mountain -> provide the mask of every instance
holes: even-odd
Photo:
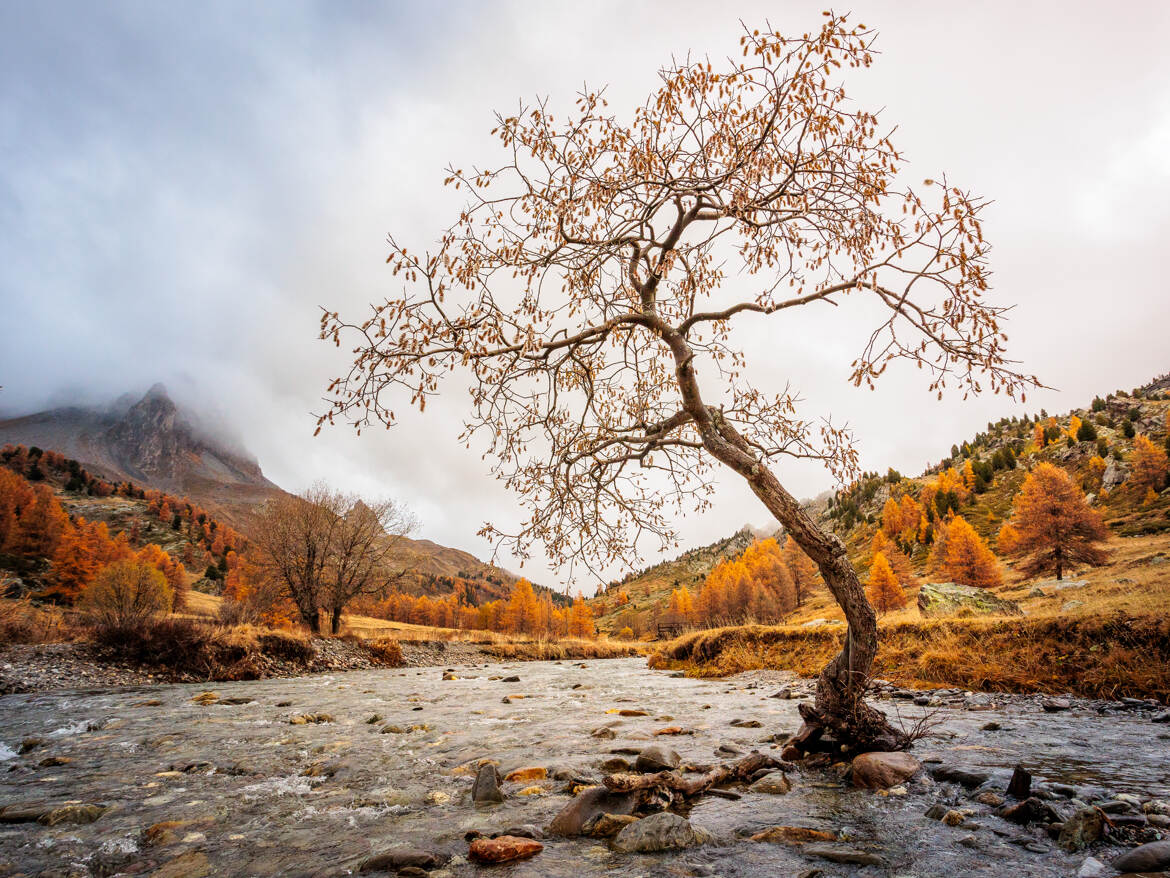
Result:
[[[125,398],[109,407],[71,407],[54,409],[14,419],[0,421],[0,444],[35,446],[60,452],[82,463],[92,473],[113,482],[129,481],[173,494],[185,496],[209,508],[224,512],[230,518],[245,517],[249,509],[280,493],[280,488],[265,478],[255,457],[195,427],[193,419],[178,408],[161,384],[156,384],[140,399],[128,405]]]
[[[0,421],[0,445],[21,445],[59,452],[79,462],[91,474],[114,483],[125,482],[187,498],[230,523],[247,537],[254,512],[265,502],[286,493],[265,477],[256,458],[233,442],[204,427],[198,414],[181,409],[170,397],[162,384],[156,384],[143,397],[125,396],[108,407],[71,406]],[[480,601],[506,596],[517,577],[466,552],[423,539],[404,541],[404,551],[414,568],[404,587],[417,594],[446,594],[457,588]],[[91,500],[85,514],[100,517],[99,502]]]

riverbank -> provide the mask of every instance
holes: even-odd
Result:
[[[811,683],[777,671],[758,671],[722,679],[699,679],[648,670],[640,659],[599,662],[546,662],[393,669],[216,684],[160,686],[133,698],[119,692],[6,695],[0,715],[0,802],[0,867],[24,873],[338,876],[393,863],[443,878],[483,874],[468,858],[480,836],[536,837],[540,851],[507,869],[515,877],[586,878],[607,875],[795,875],[819,869],[838,877],[934,874],[1060,878],[1078,874],[1089,860],[1108,865],[1134,845],[1164,838],[1170,774],[1164,755],[1170,733],[1152,706],[1069,698],[1047,708],[1038,698],[878,686],[877,705],[911,723],[930,713],[935,733],[911,750],[921,768],[888,791],[860,790],[850,781],[847,764],[784,766],[785,781],[731,783],[676,816],[634,825],[630,833],[650,845],[649,829],[666,820],[676,829],[677,850],[625,846],[616,839],[553,834],[556,817],[583,804],[584,787],[616,772],[634,772],[652,747],[689,779],[711,765],[734,763],[754,751],[777,758],[782,739],[801,724],[796,707],[811,696]],[[1096,806],[1110,816],[1081,850],[1068,850],[1059,843],[1063,825]],[[1002,814],[1013,769],[1019,763],[1032,774],[1030,811],[1012,820]],[[496,763],[499,795],[476,805],[472,792],[489,764]]]
[[[170,640],[126,643],[115,647],[85,640],[58,643],[12,644],[0,651],[0,695],[61,690],[282,678],[346,671],[481,664],[505,661],[588,660],[636,656],[639,648],[628,644],[584,641],[415,641],[390,639],[370,641],[354,637],[327,638],[268,631],[262,629],[197,627],[194,633],[186,626],[168,633],[189,638],[185,643]]]
[[[1117,614],[1103,617],[962,619],[904,622],[880,626],[880,642],[873,674],[907,687],[953,687],[984,692],[1073,694],[1100,699],[1138,698],[1170,703],[1170,618]],[[682,671],[693,676],[725,676],[743,671],[770,668],[790,671],[803,676],[815,676],[842,648],[844,625],[822,625],[817,627],[741,626],[692,632],[658,648],[649,659],[654,668]]]

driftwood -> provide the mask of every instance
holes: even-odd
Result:
[[[604,786],[613,793],[635,794],[637,801],[635,811],[642,812],[660,810],[684,800],[694,798],[709,792],[715,787],[725,783],[752,780],[756,774],[785,767],[785,763],[765,754],[754,752],[739,761],[718,766],[694,778],[687,778],[677,771],[664,771],[652,774],[619,773],[606,776],[603,780]]]

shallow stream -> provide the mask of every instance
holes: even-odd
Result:
[[[0,874],[108,875],[127,873],[174,875],[342,875],[374,853],[405,844],[456,855],[448,874],[477,874],[465,857],[469,829],[488,833],[524,823],[544,827],[569,800],[563,779],[505,784],[506,802],[478,809],[468,801],[473,775],[457,769],[482,758],[498,759],[503,773],[529,765],[600,777],[599,762],[654,742],[675,748],[688,763],[717,763],[719,745],[772,752],[771,735],[796,730],[798,699],[777,699],[781,675],[764,673],[725,680],[696,680],[648,670],[642,658],[578,663],[525,663],[453,668],[457,679],[443,680],[443,668],[374,671],[250,682],[4,696],[0,701],[0,805],[73,802],[115,806],[92,824],[0,823]],[[738,801],[707,797],[688,815],[693,825],[714,834],[716,842],[676,853],[632,856],[613,852],[600,840],[546,838],[544,851],[532,860],[491,870],[509,876],[671,875],[794,876],[816,867],[826,876],[1074,876],[1085,855],[1064,854],[1042,831],[1010,825],[984,809],[959,828],[922,816],[931,804],[979,808],[962,789],[925,780],[910,784],[907,795],[886,796],[845,788],[831,772],[797,772],[789,795],[744,794]],[[1041,781],[1071,783],[1085,802],[1116,792],[1170,799],[1170,730],[1137,711],[1100,715],[1084,702],[1063,713],[1043,713],[1036,700],[981,697],[937,710],[938,735],[915,745],[915,756],[988,771],[1001,792],[1014,765],[1023,762]],[[745,836],[777,824],[841,831],[850,847],[879,854],[887,865],[863,867],[826,862],[784,845],[751,842]],[[928,709],[888,699],[878,704],[911,722]],[[334,721],[293,726],[291,717],[329,713]],[[655,730],[679,726],[694,734],[654,738]],[[204,706],[191,700],[210,688],[221,700]],[[593,738],[591,731],[611,724],[614,739]],[[16,753],[29,737],[44,741],[23,756]],[[647,716],[620,717],[615,709],[646,710]],[[732,726],[735,720],[760,721],[758,729]],[[981,731],[992,720],[1002,729]],[[513,675],[521,682],[488,679]]]

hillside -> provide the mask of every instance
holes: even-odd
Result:
[[[1150,589],[1166,589],[1160,578],[1133,574],[1146,560],[1155,565],[1170,551],[1170,489],[1163,488],[1153,499],[1129,488],[1134,437],[1146,434],[1158,447],[1165,447],[1170,409],[1170,375],[1128,392],[1120,390],[1057,417],[1042,411],[1026,418],[1004,418],[971,438],[957,442],[946,457],[911,479],[889,469],[886,474],[868,473],[847,488],[805,504],[822,526],[837,533],[846,543],[852,560],[865,580],[871,558],[871,543],[881,524],[886,501],[909,496],[918,501],[933,494],[940,475],[950,470],[961,476],[969,468],[972,485],[962,503],[953,506],[993,548],[1028,469],[1044,460],[1069,470],[1101,512],[1111,532],[1112,561],[1104,567],[1076,573],[1073,578],[1088,578],[1113,595],[1113,599],[1081,603],[1105,609],[1140,610],[1152,600]],[[652,631],[655,621],[666,613],[672,590],[684,586],[697,595],[708,573],[722,560],[740,554],[751,541],[751,535],[745,531],[612,583],[591,603],[601,630],[613,633],[628,625],[638,633]],[[795,624],[843,617],[830,596],[822,589],[788,621]],[[931,545],[916,541],[909,547],[914,572],[923,577]],[[1031,587],[1020,583],[1007,562],[1009,597],[1017,599]],[[1029,615],[1052,604],[1034,596],[1023,604]],[[917,617],[912,589],[909,608],[893,615],[899,618]],[[1074,417],[1081,423],[1080,441],[1068,435]],[[1126,595],[1126,585],[1136,580],[1135,595]],[[1095,473],[1093,459],[1099,457],[1104,469]],[[1042,443],[1037,442],[1037,423],[1046,436]],[[615,598],[624,592],[629,602],[621,605]]]

